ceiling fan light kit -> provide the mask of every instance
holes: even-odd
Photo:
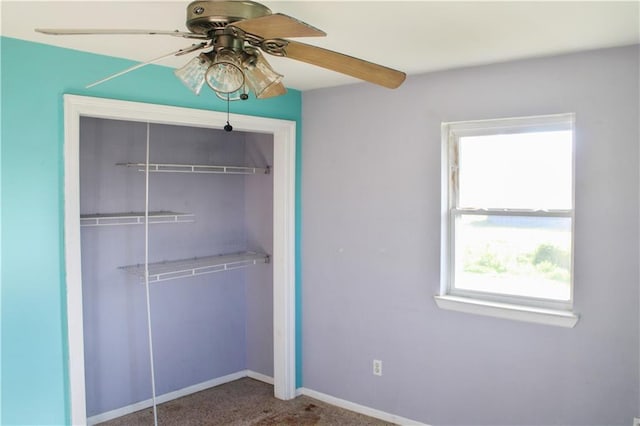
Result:
[[[231,49],[222,48],[219,52],[202,53],[188,62],[182,67],[173,71],[177,78],[185,84],[194,94],[199,95],[205,82],[216,94],[220,98],[224,100],[246,100],[248,96],[248,89],[253,92],[256,98],[261,99],[282,95],[286,93],[286,89],[281,82],[284,76],[274,71],[266,60],[260,53],[258,49],[248,46],[239,53]]]
[[[231,50],[224,49],[216,54],[213,62],[205,74],[205,80],[209,87],[217,93],[224,94],[229,94],[242,89],[245,83],[245,77],[242,68],[241,59],[237,53]]]
[[[247,99],[249,90],[259,100],[286,94],[286,89],[282,81],[284,76],[274,71],[259,50],[275,56],[285,57],[321,67],[389,88],[397,88],[405,79],[405,73],[390,68],[319,47],[285,39],[285,37],[312,37],[327,36],[323,31],[287,15],[277,13],[273,14],[269,8],[257,2],[241,0],[198,0],[188,4],[186,26],[190,32],[173,31],[102,29],[35,29],[39,32],[52,35],[129,34],[165,35],[199,40],[199,44],[194,44],[178,51],[132,67],[94,83],[91,87],[171,55],[178,56],[197,51],[204,51],[173,72],[194,94],[199,95],[205,82],[218,97],[226,101]]]
[[[245,50],[253,55],[250,61],[247,62],[246,73],[247,83],[254,93],[255,98],[262,99],[285,94],[286,90],[281,82],[285,76],[274,71],[259,50],[248,46]]]
[[[210,60],[205,54],[200,54],[199,56],[195,57],[188,62],[181,68],[175,70],[174,72],[175,76],[189,88],[195,95],[199,95],[205,82],[205,75],[211,64]]]

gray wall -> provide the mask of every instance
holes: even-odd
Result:
[[[638,46],[447,71],[411,77],[400,89],[393,91],[362,84],[303,93],[302,271],[304,387],[395,414],[432,424],[539,425],[630,425],[639,413],[638,156]],[[440,122],[560,113],[576,112],[575,308],[582,318],[573,330],[439,310],[432,299],[439,289],[440,195]],[[372,359],[383,360],[383,377],[372,376]]]
[[[119,270],[118,266],[144,262],[144,226],[110,226],[94,228],[82,227],[82,255],[87,415],[91,416],[151,398],[144,289],[138,280]],[[271,269],[267,264],[256,267],[151,284],[152,321],[156,375],[156,391],[159,395],[246,369],[248,346],[260,353],[267,351],[272,342],[248,342],[247,327],[247,303],[246,286],[255,286],[254,279],[271,286]],[[254,203],[245,188],[255,188],[241,175],[187,174],[150,174],[150,210],[169,210],[195,214],[195,223],[150,225],[150,262],[226,253],[256,248],[249,240],[259,226],[263,225],[245,217],[246,203]],[[81,118],[80,168],[81,213],[144,211],[144,174],[135,169],[115,166],[116,162],[145,162],[146,123]],[[150,136],[150,162],[241,165],[246,163],[245,134],[176,126],[152,125]],[[252,313],[253,321],[271,322],[271,317],[255,319]],[[265,193],[262,197],[270,200],[272,193]],[[250,305],[260,302],[254,297]]]

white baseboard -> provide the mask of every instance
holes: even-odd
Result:
[[[305,388],[299,388],[295,391],[297,395],[305,395],[332,405],[372,417],[400,425],[429,426],[423,423],[385,412]],[[156,397],[156,403],[160,404],[204,390],[237,380],[244,377],[247,377],[273,385],[274,378],[251,370],[242,370],[235,373],[213,379],[181,389],[164,394]],[[130,405],[106,412],[87,418],[87,425],[93,425],[110,420],[148,408],[153,406],[152,399],[147,399]]]
[[[362,414],[385,421],[400,425],[425,426],[430,426],[423,423],[365,406],[322,393],[306,388],[298,388],[296,392],[299,395],[305,395],[332,405],[352,411]]]
[[[247,370],[247,375],[248,377],[268,384],[273,385],[274,383],[274,378],[251,370]]]
[[[160,404],[210,388],[217,386],[249,376],[258,380],[265,381],[251,375],[258,375],[266,379],[270,379],[267,376],[247,370],[241,370],[241,371],[224,376],[216,378],[197,384],[161,395],[156,397],[156,403]],[[153,403],[152,398],[123,407],[103,413],[87,418],[87,424],[92,425],[126,415],[141,410],[152,407]],[[270,382],[273,383],[272,377]]]

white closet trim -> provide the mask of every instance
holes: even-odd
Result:
[[[64,95],[64,118],[65,226],[65,253],[68,337],[69,341],[69,376],[72,424],[87,424],[85,392],[80,239],[79,171],[79,124],[82,116],[110,119],[212,128],[222,128],[226,123],[227,118],[225,113],[210,111],[72,95]],[[274,307],[274,386],[275,396],[280,399],[291,399],[295,396],[295,169],[296,123],[291,121],[231,114],[231,120],[236,131],[273,134],[274,147],[273,180],[274,188],[273,261]]]

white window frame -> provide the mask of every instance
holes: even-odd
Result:
[[[573,311],[573,264],[575,171],[575,115],[571,113],[551,115],[442,123],[442,184],[441,237],[441,272],[440,293],[434,297],[440,308],[482,315],[567,327],[574,327],[579,317]],[[461,214],[468,214],[545,217],[566,217],[571,219],[571,266],[570,297],[568,301],[560,301],[531,297],[458,289],[454,288],[455,217]],[[527,133],[554,130],[572,130],[572,158],[571,162],[572,186],[572,208],[565,210],[488,209],[458,209],[458,146],[460,137],[516,133]]]

